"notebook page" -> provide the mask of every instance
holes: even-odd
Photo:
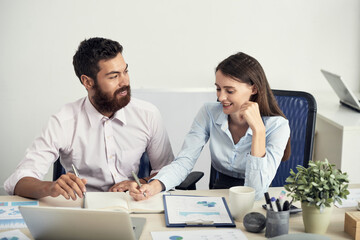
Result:
[[[129,211],[127,200],[127,194],[123,192],[87,192],[86,195],[86,208],[93,209],[121,209]]]
[[[146,200],[140,201],[136,201],[127,193],[129,209],[130,209],[131,213],[160,213],[164,212],[163,197],[163,193],[159,193],[153,196]]]

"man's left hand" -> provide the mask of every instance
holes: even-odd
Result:
[[[117,183],[110,188],[109,191],[110,192],[123,192],[129,190],[130,186],[131,183],[135,181],[126,180],[124,181],[123,181],[119,183]]]

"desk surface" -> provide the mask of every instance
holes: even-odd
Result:
[[[188,231],[201,229],[205,228],[169,228],[165,227],[164,214],[136,214],[136,216],[145,217],[147,221],[142,234],[140,240],[146,240],[151,239],[151,231]],[[331,222],[326,235],[333,239],[351,239],[351,236],[344,232],[344,216],[346,211],[356,211],[355,207],[353,208],[336,208],[335,206],[332,216]],[[61,197],[62,198],[55,198],[47,197],[39,200],[40,206],[53,206],[74,207],[78,207],[82,204],[79,200],[75,201],[67,201]],[[208,190],[186,191],[174,191],[178,194],[206,196],[223,196],[228,200],[228,189],[222,190]],[[302,214],[298,213],[290,216],[289,233],[304,233],[304,226],[302,220]],[[259,234],[247,232],[241,222],[236,222],[237,228],[240,228],[249,239],[265,239],[265,232],[257,233]],[[254,205],[253,211],[262,213],[262,214],[266,215],[265,211],[261,206],[266,201],[262,200],[263,201],[256,201]],[[27,199],[16,196],[0,196],[0,201],[14,201],[25,200]],[[270,188],[268,193],[272,196],[278,196],[283,188]],[[28,229],[21,229],[22,232],[28,236],[31,237],[30,233]],[[294,204],[298,206],[301,204],[297,202]]]

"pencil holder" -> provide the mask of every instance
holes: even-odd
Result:
[[[285,234],[288,234],[289,226],[289,211],[285,211],[275,212],[272,210],[267,210],[266,226],[265,237],[269,238]]]

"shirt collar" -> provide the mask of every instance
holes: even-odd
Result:
[[[93,126],[97,124],[105,119],[110,119],[98,112],[98,110],[94,107],[90,101],[88,95],[85,100],[85,110],[88,116],[89,122],[90,120],[90,125]],[[126,119],[124,109],[124,107],[116,112],[112,118],[113,119],[117,119],[123,123],[124,124],[126,124]]]
[[[216,120],[216,123],[221,126],[222,131],[226,132],[229,128],[228,123],[228,115],[224,113],[222,112],[224,111],[221,111]],[[245,135],[245,136],[249,134],[249,135],[253,135],[252,129],[249,127],[246,132]]]
[[[126,123],[126,118],[124,108],[126,108],[126,106],[124,107],[119,110],[114,114],[113,119],[116,119],[123,123],[125,126],[127,122]]]

